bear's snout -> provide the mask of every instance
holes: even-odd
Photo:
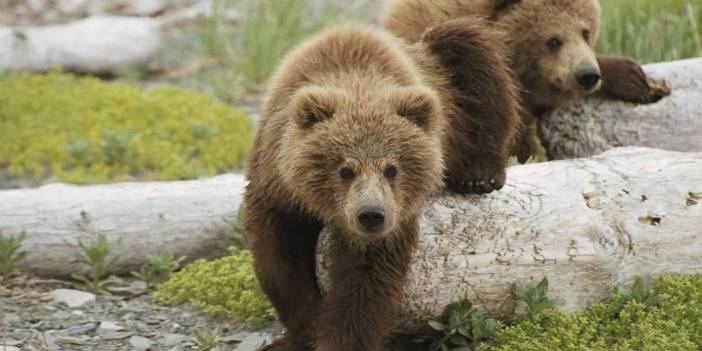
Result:
[[[368,231],[373,231],[382,226],[385,220],[385,211],[381,206],[366,205],[359,208],[357,216],[359,223]]]
[[[588,68],[580,70],[576,73],[576,79],[578,83],[584,90],[589,91],[596,87],[600,81],[601,77],[599,70],[595,68]]]

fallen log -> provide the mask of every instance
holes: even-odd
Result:
[[[101,74],[118,72],[127,69],[140,68],[149,62],[161,45],[161,23],[158,19],[103,16],[96,16],[67,24],[36,27],[8,27],[0,26],[0,70],[41,72],[56,68],[85,73]]]
[[[421,220],[421,235],[407,283],[399,329],[404,332],[415,331],[426,326],[426,321],[440,315],[447,305],[468,297],[476,307],[490,315],[502,319],[513,318],[517,304],[513,295],[513,282],[535,283],[547,275],[551,284],[551,296],[565,298],[567,311],[584,307],[607,296],[615,286],[630,284],[634,276],[652,278],[667,273],[693,273],[702,271],[702,153],[681,153],[642,148],[622,148],[591,158],[518,166],[509,169],[507,185],[503,190],[487,195],[465,197],[450,195],[435,199],[428,204]],[[324,255],[329,241],[324,233],[318,251],[318,273],[322,286],[328,286],[327,275],[330,259]]]
[[[0,230],[6,235],[26,232],[23,250],[29,251],[29,256],[19,264],[21,270],[43,276],[65,276],[85,268],[72,262],[76,249],[77,239],[89,240],[98,234],[106,234],[110,241],[121,240],[114,248],[114,257],[121,257],[121,262],[114,273],[129,271],[144,263],[147,255],[160,253],[167,249],[179,256],[186,256],[191,259],[224,256],[227,252],[246,181],[241,175],[230,174],[203,180],[168,182],[146,182],[104,185],[78,186],[59,184],[49,185],[39,188],[0,191]]]
[[[702,58],[648,65],[643,68],[650,77],[666,80],[672,89],[672,94],[657,103],[649,105],[639,105],[593,97],[569,107],[554,112],[543,117],[540,123],[540,134],[545,148],[552,159],[563,159],[592,156],[616,147],[627,146],[642,146],[675,151],[702,151]]]

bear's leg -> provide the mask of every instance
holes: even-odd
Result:
[[[311,349],[313,317],[317,311],[320,299],[319,289],[317,284],[315,266],[315,253],[318,236],[323,224],[302,214],[283,211],[256,205],[249,202],[245,208],[246,213],[244,217],[254,259],[256,274],[263,290],[274,306],[282,323],[286,328],[286,336],[263,350],[274,351],[303,351]]]
[[[446,141],[446,183],[449,190],[459,193],[483,193],[501,189],[505,182],[505,171],[520,121],[518,90],[515,80],[506,62],[506,56],[498,38],[491,28],[482,20],[474,18],[464,18],[445,22],[428,29],[422,40],[433,56],[437,57],[451,79],[452,102],[458,110],[448,114],[450,118]]]
[[[370,244],[362,249],[350,245],[339,235],[335,235],[330,253],[332,263],[329,271],[331,288],[324,297],[316,325],[317,333],[317,342],[315,351],[377,351],[386,349],[389,334],[394,326],[402,295],[411,256],[413,252],[418,231],[417,224],[409,225],[393,238]]]
[[[601,94],[608,98],[637,103],[654,103],[671,93],[670,89],[665,82],[651,79],[648,79],[639,64],[627,58],[598,55],[597,59],[600,67],[602,79],[602,86],[600,90]]]

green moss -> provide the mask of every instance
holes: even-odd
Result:
[[[212,175],[241,167],[250,147],[252,135],[252,125],[245,115],[210,97],[198,93],[170,88],[159,88],[147,91],[126,84],[106,83],[93,78],[80,78],[57,71],[45,75],[15,74],[0,74],[0,141],[0,169],[6,168],[14,176],[21,177],[29,175],[40,181],[49,175],[60,181],[76,183],[96,183],[127,180],[135,177],[162,180],[186,179]]]
[[[167,304],[178,304],[189,302],[195,307],[205,312],[230,318],[258,326],[274,317],[273,309],[260,289],[254,273],[251,255],[249,251],[232,248],[230,256],[220,259],[211,261],[199,260],[187,266],[181,271],[173,275],[171,279],[160,287],[154,296],[157,301]]]
[[[643,304],[625,293],[617,293],[608,301],[596,304],[584,311],[568,314],[552,310],[546,311],[533,318],[521,322],[513,326],[500,328],[495,337],[495,346],[482,346],[483,350],[513,351],[518,350],[530,351],[555,350],[622,350],[684,350],[697,351],[702,349],[702,274],[693,276],[673,276],[661,278],[652,290],[654,294],[662,294],[667,297],[658,305]]]

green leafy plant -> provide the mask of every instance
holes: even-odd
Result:
[[[677,275],[661,277],[651,289],[635,281],[630,291],[626,292],[615,291],[612,297],[602,302],[594,304],[585,310],[567,314],[554,309],[546,309],[533,318],[526,319],[507,327],[498,325],[493,344],[481,344],[480,350],[512,351],[572,350],[593,351],[669,350],[696,351],[702,350],[702,274],[689,276]],[[659,299],[655,296],[666,296]]]
[[[219,327],[215,329],[207,331],[208,330],[201,330],[199,329],[194,332],[194,340],[197,351],[210,351],[216,347],[221,340],[221,330]]]
[[[486,318],[478,311],[472,309],[472,305],[469,300],[466,299],[450,305],[445,309],[443,321],[432,320],[428,322],[431,328],[444,334],[443,337],[437,340],[432,344],[431,349],[446,351],[456,346],[466,346],[475,347],[481,343],[492,338],[497,326],[496,320],[490,318]]]
[[[118,278],[113,276],[107,277],[108,272],[116,266],[120,262],[120,257],[110,257],[115,245],[119,245],[119,241],[110,242],[105,234],[100,234],[86,242],[80,239],[77,241],[78,250],[74,256],[74,261],[82,264],[86,266],[86,272],[78,272],[71,275],[72,278],[85,284],[93,293],[100,294],[109,294],[105,289],[106,285],[120,281]]]
[[[179,269],[182,262],[185,258],[184,256],[176,259],[172,251],[168,250],[159,255],[149,255],[147,258],[147,262],[141,266],[139,270],[132,272],[133,276],[145,282],[148,288],[158,285],[166,281],[173,273]]]
[[[632,286],[628,294],[625,295],[625,300],[628,302],[633,302],[643,304],[648,306],[655,307],[660,306],[667,297],[665,294],[659,294],[652,290],[645,282],[641,277],[636,277]]]
[[[519,283],[516,283],[514,288],[516,297],[518,298],[526,304],[526,314],[528,318],[532,318],[547,310],[554,309],[564,304],[564,300],[560,298],[556,298],[552,299],[548,297],[549,282],[546,276],[535,286],[530,286]]]
[[[158,288],[154,295],[156,300],[165,304],[180,304],[189,302],[196,308],[205,312],[230,318],[256,326],[272,319],[274,315],[272,307],[261,290],[255,275],[251,253],[232,246],[229,256],[212,261],[198,260],[186,266]]]
[[[32,178],[37,184],[48,178],[71,183],[100,183],[142,179],[169,180],[190,179],[214,175],[242,168],[251,145],[253,126],[247,115],[207,95],[191,91],[165,87],[146,90],[124,83],[107,83],[91,77],[79,77],[56,71],[44,75],[9,73],[0,74],[0,141],[0,169],[17,178]]]
[[[28,251],[21,251],[20,248],[22,243],[26,237],[26,233],[22,233],[18,235],[13,235],[5,236],[0,230],[0,266],[3,278],[9,278],[16,274],[16,267],[20,260],[24,259],[28,255]]]

